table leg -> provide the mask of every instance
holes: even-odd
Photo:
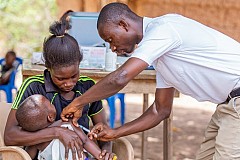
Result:
[[[146,155],[147,156],[146,152],[147,154],[147,131],[143,131],[145,132],[142,132],[142,146],[141,150],[142,156],[142,160],[146,160],[147,159]],[[143,112],[145,112],[147,110],[148,106],[148,94],[143,94]]]
[[[163,160],[172,160],[172,154],[173,156],[172,150],[173,152],[172,147],[172,117],[173,117],[172,113],[171,113],[169,118],[164,120],[163,125]]]

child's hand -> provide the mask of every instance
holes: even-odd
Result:
[[[117,160],[117,156],[113,153],[109,153],[105,150],[102,150],[100,155],[99,158],[101,160]]]

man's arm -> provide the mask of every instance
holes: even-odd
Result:
[[[155,100],[153,104],[138,118],[135,120],[129,123],[128,123],[121,128],[122,127],[117,128],[116,131],[119,135],[116,136],[119,137],[120,137],[128,135],[135,133],[144,131],[154,127],[160,123],[163,120],[169,117],[171,113],[173,100],[175,89],[173,88],[169,88],[165,89],[157,89],[155,95]]]
[[[169,117],[169,116],[171,112],[173,100],[175,89],[173,88],[167,88],[165,89],[157,89],[155,95],[155,100],[153,104],[138,118],[122,126],[115,129],[111,129],[106,125],[102,124],[98,124],[92,129],[90,134],[89,135],[90,138],[93,139],[95,138],[100,140],[107,141],[115,139],[120,137],[129,135],[135,133],[144,131],[148,129],[152,128],[158,124],[163,120]]]
[[[126,86],[129,81],[131,80],[146,68],[148,65],[147,63],[137,58],[131,58],[126,62],[119,68],[105,77],[93,86],[82,95],[77,98],[69,105],[62,111],[61,118],[65,121],[69,120],[65,117],[67,117],[72,114],[74,115],[73,121],[74,125],[77,125],[77,120],[81,117],[82,107],[87,104],[95,101],[100,100],[115,94],[116,93]]]

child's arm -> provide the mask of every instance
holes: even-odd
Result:
[[[112,160],[115,154],[112,153],[112,143],[110,142],[102,142],[100,141],[98,142],[101,148],[101,149],[98,147],[96,143],[90,140],[87,136],[82,130],[81,128],[78,128],[73,125],[72,126],[75,132],[80,138],[82,140],[84,149],[85,149],[92,155],[96,158],[99,159],[105,158],[105,156],[108,157],[109,160]],[[61,120],[57,120],[59,121],[56,121],[48,127],[56,127],[60,126],[64,124],[69,124],[69,122],[64,122]],[[95,116],[95,119],[98,119],[97,116]],[[101,118],[99,118],[101,122],[102,122]],[[101,117],[103,116],[101,115],[100,115]]]
[[[104,108],[103,110],[91,117],[93,124],[94,125],[98,123],[103,123],[107,125],[107,122],[105,113]],[[110,153],[112,152],[112,143],[111,141],[109,142],[98,141],[98,145],[100,146],[101,150],[105,150]]]
[[[101,150],[94,142],[90,140],[87,136],[82,130],[81,128],[78,128],[73,125],[72,126],[75,132],[79,137],[81,140],[83,144],[84,149],[86,149],[89,153],[95,157],[95,158],[100,159],[101,151]],[[48,127],[53,127],[60,126],[64,124],[69,124],[69,122],[64,122],[61,120],[57,120],[59,121],[56,121]]]
[[[95,158],[100,159],[101,151],[99,147],[92,141],[88,138],[86,134],[84,133],[83,132],[81,128],[78,128],[73,125],[72,126],[73,128],[76,133],[80,138],[82,140],[84,149],[86,149],[89,153],[95,157]]]
[[[55,121],[50,125],[47,127],[61,127],[61,125],[65,124],[69,124],[69,122],[63,122],[60,118],[60,120]]]

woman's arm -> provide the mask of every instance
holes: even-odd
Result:
[[[56,138],[59,138],[58,131],[57,133],[58,128],[49,128],[43,129],[39,131],[35,132],[28,132],[21,129],[22,128],[18,126],[18,123],[15,116],[16,112],[16,110],[12,109],[9,114],[6,124],[4,136],[4,140],[6,145],[24,146],[28,146],[38,144],[44,142],[49,141]]]
[[[12,109],[9,114],[5,128],[4,139],[6,145],[25,146],[30,146],[50,141],[54,139],[58,139],[64,144],[65,148],[65,154],[67,158],[68,154],[68,152],[70,148],[73,152],[73,156],[77,152],[75,152],[76,150],[80,156],[82,149],[82,142],[81,140],[75,132],[68,129],[67,128],[55,127],[46,128],[35,132],[28,132],[21,129],[22,128],[18,126],[18,123],[15,116],[16,112],[16,110]]]

